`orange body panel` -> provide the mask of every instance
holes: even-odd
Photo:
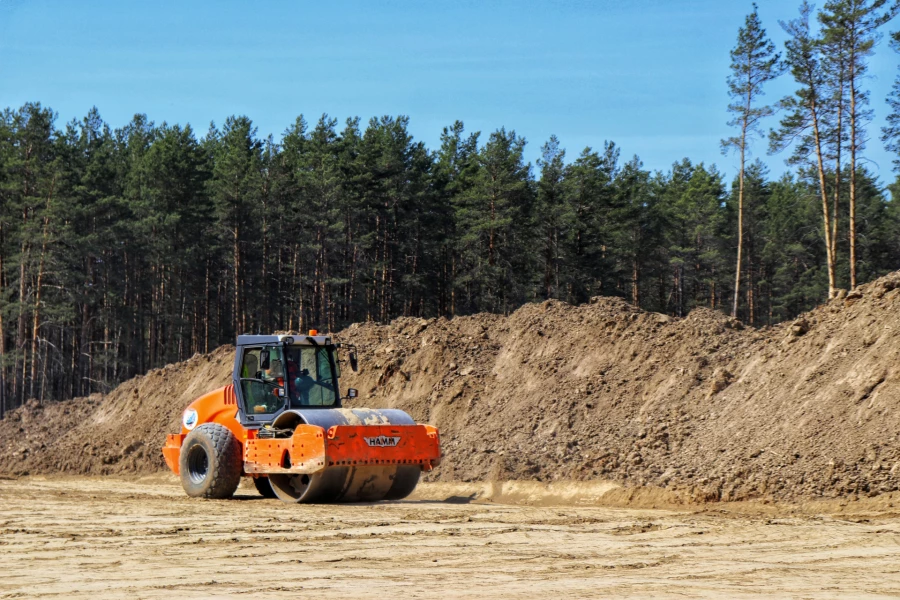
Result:
[[[319,426],[298,425],[291,438],[273,439],[251,439],[245,444],[244,461],[244,468],[247,473],[311,473],[321,470],[326,466],[324,436],[324,430]]]
[[[186,410],[196,410],[198,417],[197,424],[216,422],[226,427],[242,442],[247,439],[247,430],[237,421],[237,403],[233,385],[228,385],[201,396],[189,405]],[[182,434],[186,435],[191,431],[182,423]]]
[[[187,413],[192,410],[197,412],[193,427],[189,430],[182,419],[181,433],[168,435],[162,451],[167,465],[175,474],[179,474],[179,464],[180,450],[184,439],[191,430],[198,425],[205,423],[218,423],[228,428],[243,446],[247,440],[255,437],[255,431],[245,429],[237,419],[237,403],[233,385],[228,385],[203,395],[190,404],[183,414]]]
[[[440,462],[440,447],[437,429],[427,425],[366,425],[360,426],[341,425],[330,427],[327,432],[325,452],[328,466],[351,465],[372,465],[395,464],[421,465],[424,470],[430,470]]]
[[[185,437],[183,434],[169,434],[167,437],[165,446],[163,448],[163,453],[166,464],[176,475],[180,475],[179,460],[181,447]]]
[[[440,450],[437,429],[426,425],[343,425],[330,427],[326,433],[320,426],[299,425],[291,438],[277,439],[251,439],[245,443],[244,466],[246,473],[314,473],[331,466],[395,465],[418,465],[427,471],[440,463]]]

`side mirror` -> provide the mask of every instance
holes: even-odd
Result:
[[[266,348],[261,352],[260,369],[263,370],[269,370],[270,366],[270,353],[268,348]]]
[[[353,372],[358,372],[358,362],[357,357],[355,351],[351,351],[349,354],[349,360],[351,368]]]
[[[354,388],[348,388],[347,398],[352,399],[357,398],[358,396],[358,390]]]

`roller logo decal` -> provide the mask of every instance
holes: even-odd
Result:
[[[401,438],[399,437],[377,436],[379,437],[372,437],[364,438],[365,442],[371,447],[396,447]]]
[[[194,429],[198,422],[198,412],[194,409],[186,409],[183,415],[183,426],[189,431]]]

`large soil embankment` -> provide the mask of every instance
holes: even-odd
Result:
[[[638,310],[619,300],[603,298],[578,308],[554,301],[525,306],[508,317],[488,315],[436,320],[400,319],[388,325],[365,324],[350,327],[337,337],[360,346],[364,369],[357,375],[345,373],[343,385],[360,389],[359,406],[398,407],[441,428],[446,460],[430,478],[441,480],[534,479],[539,481],[609,479],[628,485],[663,487],[694,501],[872,495],[900,488],[900,271],[862,287],[859,292],[832,301],[792,322],[760,330],[745,328],[717,312],[700,309],[681,320]],[[233,350],[228,347],[126,382],[110,394],[39,407],[30,404],[0,423],[0,471],[8,473],[147,473],[165,468],[159,450],[165,431],[177,431],[183,407],[203,391],[228,382]]]

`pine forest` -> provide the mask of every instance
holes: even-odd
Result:
[[[888,31],[898,7],[883,0],[830,0],[817,9],[804,2],[793,21],[766,25],[783,29],[788,39],[781,49],[771,42],[754,6],[741,24],[721,86],[729,93],[730,137],[721,141],[723,154],[740,166],[733,181],[712,165],[677,157],[669,170],[649,172],[638,156],[623,156],[613,140],[574,150],[554,136],[543,142],[535,165],[524,160],[526,140],[507,127],[487,133],[467,130],[461,120],[446,126],[435,149],[412,138],[406,116],[380,116],[369,120],[298,116],[279,136],[261,137],[249,116],[233,116],[203,131],[137,114],[124,128],[110,128],[95,107],[84,118],[62,123],[52,109],[35,102],[0,112],[0,415],[32,398],[43,402],[107,391],[125,379],[234,341],[236,334],[314,329],[337,331],[353,322],[511,312],[524,303],[554,299],[583,304],[595,296],[617,296],[643,309],[682,317],[697,306],[720,310],[749,325],[764,326],[782,321],[900,266],[900,183],[878,181],[865,159],[867,146],[883,143],[900,161],[900,76],[889,98],[870,98],[868,66],[874,52],[900,53],[900,34]],[[764,89],[775,78],[790,78],[797,92],[782,99],[765,97]],[[760,155],[789,163],[788,174],[772,178]],[[886,116],[884,129],[871,126],[875,110]]]

